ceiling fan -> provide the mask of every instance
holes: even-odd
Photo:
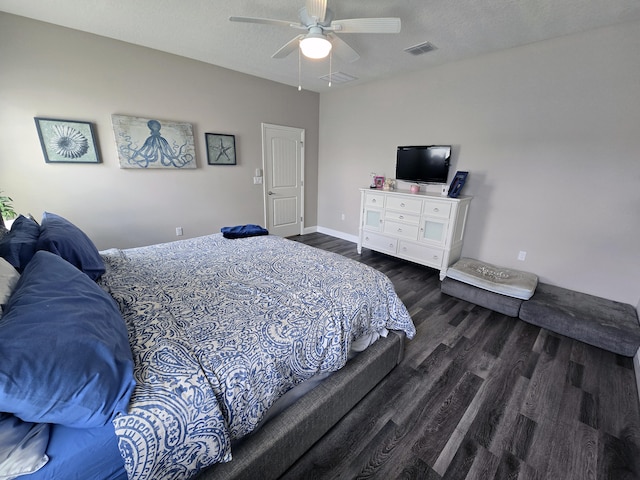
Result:
[[[306,0],[305,6],[299,10],[299,22],[261,18],[230,16],[229,21],[285,26],[300,30],[306,30],[307,32],[299,35],[288,42],[271,56],[276,59],[285,58],[299,47],[302,53],[309,58],[324,58],[333,50],[337,56],[348,62],[354,62],[360,58],[359,54],[335,33],[399,33],[401,28],[401,18],[365,18],[334,20],[334,12],[327,7],[327,0]]]

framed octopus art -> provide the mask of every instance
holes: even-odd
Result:
[[[120,168],[136,168],[149,169],[154,168],[185,169],[196,168],[196,160],[192,125],[188,123],[169,121],[152,118],[133,117],[113,114],[112,120]]]

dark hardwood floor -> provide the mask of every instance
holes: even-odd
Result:
[[[390,374],[301,459],[286,472],[282,479],[376,478],[385,479],[536,479],[541,480],[640,479],[640,412],[632,359],[619,356],[440,293],[437,271],[367,250],[359,256],[353,243],[317,233],[291,238],[363,262],[387,274],[410,312],[417,329],[416,337],[408,342],[404,361]]]

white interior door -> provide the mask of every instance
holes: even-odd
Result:
[[[265,222],[270,233],[276,235],[285,237],[301,234],[304,228],[303,211],[303,206],[304,146],[304,129],[267,124],[262,123],[265,206]]]

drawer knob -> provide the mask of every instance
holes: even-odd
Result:
[[[365,240],[369,241],[369,237],[367,237],[369,236],[365,237]]]
[[[436,206],[433,210],[435,212],[439,212],[439,210]]]
[[[399,205],[404,208],[406,206],[404,205],[406,204],[402,203]]]
[[[372,203],[376,203],[376,199],[372,199]]]
[[[400,219],[404,219],[404,216],[403,215],[399,215],[398,219],[399,218]]]
[[[433,259],[436,260],[439,258],[438,255],[433,255]]]
[[[402,231],[402,228],[398,228],[397,231],[399,233],[403,232]]]
[[[394,246],[393,243],[390,243],[389,246],[391,248],[395,247]]]

